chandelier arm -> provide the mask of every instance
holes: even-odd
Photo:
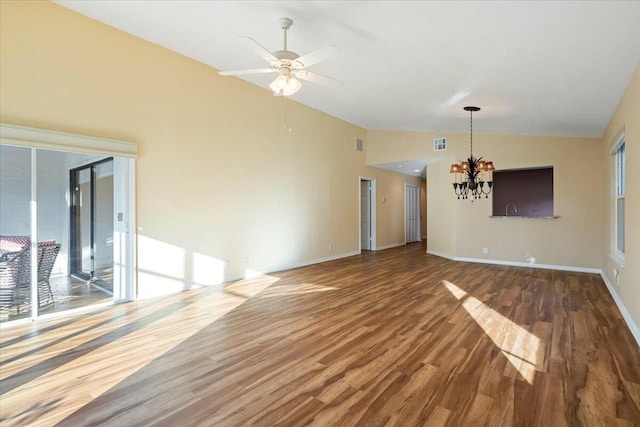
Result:
[[[492,186],[493,182],[491,181],[483,181],[486,186],[487,191],[485,191],[485,186],[481,186],[482,194],[486,195],[490,194],[492,190]]]

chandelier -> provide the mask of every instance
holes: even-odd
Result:
[[[473,199],[480,199],[483,194],[486,199],[491,192],[493,183],[492,180],[492,171],[495,169],[492,161],[486,161],[481,157],[477,158],[473,156],[473,133],[472,120],[474,111],[479,111],[480,107],[468,106],[463,109],[470,112],[470,154],[468,159],[459,163],[451,165],[450,173],[454,174],[453,188],[455,193],[459,199],[468,199],[470,194]],[[487,173],[487,178],[485,181],[485,173]]]

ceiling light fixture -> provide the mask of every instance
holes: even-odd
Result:
[[[450,173],[454,174],[453,188],[455,193],[459,199],[468,199],[469,194],[475,199],[480,199],[483,194],[486,199],[491,192],[493,183],[492,180],[492,171],[495,169],[492,161],[486,161],[481,157],[477,158],[473,157],[473,134],[472,119],[474,111],[480,111],[480,107],[468,106],[463,109],[470,112],[470,155],[468,159],[459,163],[451,165]],[[485,171],[488,175],[485,181]]]
[[[301,82],[294,77],[287,73],[283,73],[276,78],[269,86],[273,91],[276,96],[290,96],[294,94],[299,91],[302,86]]]

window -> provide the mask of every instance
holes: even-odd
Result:
[[[614,151],[615,161],[615,246],[615,252],[619,255],[624,255],[625,251],[625,179],[626,171],[625,158],[626,156],[625,141],[623,137]]]

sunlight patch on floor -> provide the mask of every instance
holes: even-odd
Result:
[[[270,289],[259,297],[264,298],[269,298],[283,296],[299,295],[337,290],[338,288],[327,286],[318,285],[310,283],[301,283],[303,284],[287,285],[281,285],[270,288]]]
[[[83,353],[83,345],[92,346],[91,341],[135,323],[159,310],[165,309],[171,305],[169,300],[161,300],[156,304],[147,302],[130,304],[141,304],[140,310],[134,315],[129,316],[122,322],[111,323],[87,330],[74,338],[79,356],[62,359],[60,366],[37,377],[36,387],[29,382],[20,385],[2,396],[2,417],[14,418],[18,416],[11,408],[20,406],[26,392],[32,401],[44,401],[51,395],[64,396],[59,403],[68,405],[70,401],[84,405],[108,391],[121,382],[220,318],[245,302],[248,298],[226,292],[221,289],[208,295],[199,297],[195,302],[188,304],[141,327],[130,331],[118,338],[101,344],[96,344],[96,348]],[[8,364],[2,368],[2,380],[25,369],[29,369],[32,359],[34,366],[41,360],[41,356],[34,354]],[[122,345],[127,346],[134,342],[144,351],[136,353],[135,363],[131,363],[132,358],[122,352]],[[74,372],[74,376],[69,378],[66,372]],[[56,352],[53,348],[42,351]],[[183,329],[175,326],[184,323]],[[265,286],[266,281],[262,281],[259,286]],[[14,400],[14,396],[21,396],[19,400]],[[55,360],[55,353],[50,360]],[[279,279],[273,278],[270,283]],[[251,288],[250,283],[244,286]],[[65,347],[69,348],[68,340]],[[103,316],[96,316],[98,320]]]
[[[462,300],[462,306],[500,350],[510,363],[529,384],[533,384],[536,368],[538,364],[538,353],[540,349],[540,339],[528,331],[489,307],[451,282],[444,280],[443,283],[456,299]]]
[[[279,278],[274,276],[255,272],[249,280],[249,278],[223,284],[225,291],[240,296],[248,298],[254,296],[270,286],[279,280]]]

